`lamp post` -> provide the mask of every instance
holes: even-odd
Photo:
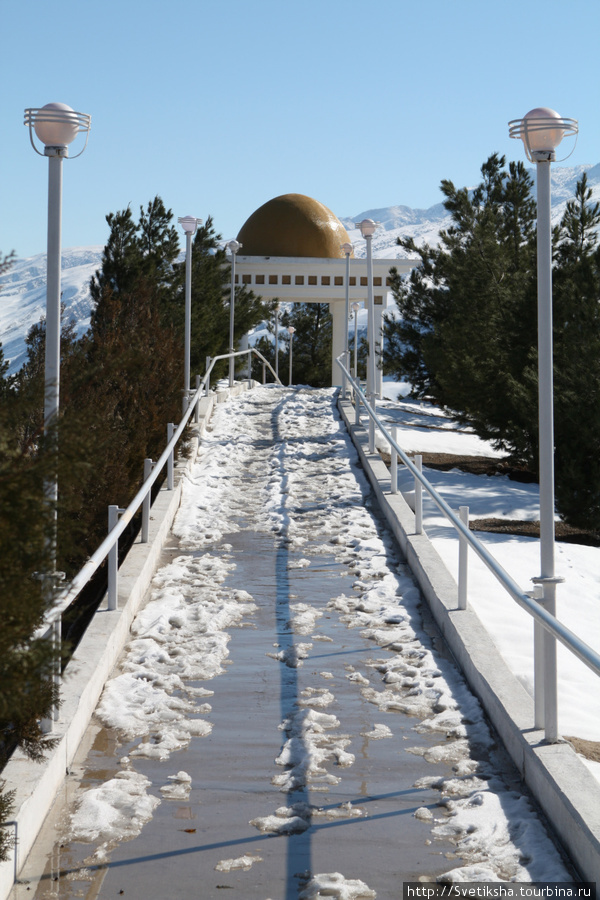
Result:
[[[296,330],[294,326],[288,326],[287,330],[290,336],[289,347],[289,379],[288,386],[292,386],[292,371],[293,349],[293,336]]]
[[[358,312],[361,307],[361,303],[355,301],[352,305],[352,309],[354,313],[354,377],[358,380],[357,358],[358,346],[358,337],[357,324]]]
[[[344,254],[346,259],[345,276],[345,324],[344,347],[344,362],[347,369],[349,366],[349,351],[348,342],[349,320],[349,277],[350,255],[353,250],[352,244],[346,241],[340,248]],[[342,386],[342,397],[346,400],[347,392],[347,388],[346,375],[343,373]]]
[[[367,261],[367,282],[368,294],[367,309],[368,313],[367,326],[368,355],[367,366],[367,393],[372,402],[374,402],[376,385],[375,362],[375,331],[373,285],[372,262],[372,237],[378,225],[371,219],[365,219],[357,225],[366,241]]]
[[[191,346],[191,274],[192,252],[192,238],[198,227],[203,221],[189,215],[178,219],[186,236],[186,260],[185,283],[185,331],[184,366],[183,413],[187,410],[190,392],[190,368]]]
[[[531,580],[543,587],[542,604],[553,616],[556,612],[556,584],[564,579],[555,575],[554,544],[554,441],[553,406],[552,292],[551,197],[550,163],[556,159],[555,150],[565,135],[577,134],[578,129],[576,120],[562,118],[552,109],[543,107],[530,110],[523,119],[509,121],[509,137],[523,139],[526,157],[537,166],[537,244],[538,328],[539,464],[540,498],[540,541],[541,575]],[[558,740],[556,664],[556,638],[544,631],[543,711],[536,707],[536,727],[544,726],[547,740],[551,742]]]
[[[232,355],[234,351],[234,321],[235,299],[235,264],[237,252],[242,248],[242,244],[236,240],[232,240],[227,245],[231,255],[231,286],[230,309],[229,351]],[[230,355],[229,364],[229,387],[232,388],[234,383],[235,363],[234,357]]]
[[[278,379],[279,375],[278,368],[279,346],[279,317],[281,310],[281,305],[282,304],[278,303],[275,308],[275,372]]]
[[[87,145],[91,121],[91,115],[76,112],[66,104],[54,102],[39,108],[30,108],[25,110],[24,124],[28,126],[31,144],[36,153],[49,158],[48,195],[47,272],[46,312],[44,430],[46,436],[58,416],[60,387],[60,322],[61,266],[62,188],[62,161],[69,157],[69,146],[81,132],[86,134],[85,146],[73,159],[83,153]],[[51,561],[53,572],[56,564],[56,506],[58,495],[58,486],[56,476],[46,487],[46,495],[54,508],[54,533],[52,538]],[[43,153],[34,145],[33,130],[44,147]]]

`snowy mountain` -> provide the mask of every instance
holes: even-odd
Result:
[[[403,206],[395,206],[378,209],[371,209],[350,218],[341,218],[355,247],[355,255],[361,257],[365,255],[365,243],[354,223],[370,217],[381,226],[373,235],[373,255],[378,258],[399,258],[408,256],[405,251],[395,245],[398,237],[414,237],[417,243],[437,244],[439,232],[449,227],[451,220],[441,202],[427,209],[413,209]],[[552,170],[552,224],[557,224],[561,219],[567,202],[575,196],[576,185],[582,174],[587,171],[588,183],[593,193],[592,202],[600,202],[600,164],[569,167],[554,166]],[[537,171],[533,168],[528,170],[535,184]]]
[[[16,260],[11,269],[4,277],[0,293],[0,336],[5,356],[10,362],[10,373],[18,371],[25,358],[25,338],[30,328],[39,321],[45,311],[46,285],[46,254],[39,254],[29,258]],[[407,255],[395,244],[398,236],[413,236],[417,242],[436,243],[441,229],[447,228],[451,220],[440,202],[427,209],[414,209],[400,205],[366,210],[354,216],[341,219],[355,248],[355,255],[363,258],[365,254],[365,243],[354,223],[368,217],[381,224],[373,238],[373,253],[376,258],[400,258]],[[66,249],[62,252],[62,299],[68,317],[76,322],[78,335],[84,333],[89,325],[91,302],[89,284],[91,277],[100,264],[103,247],[96,246]],[[557,222],[562,215],[567,201],[574,197],[576,182],[586,170],[594,201],[600,202],[600,164],[594,166],[556,167],[552,168],[552,188],[553,222]],[[530,172],[535,181],[535,169]]]
[[[46,296],[46,254],[39,254],[32,257],[17,260],[3,278],[0,293],[0,338],[6,359],[10,360],[10,373],[18,371],[25,359],[25,338],[30,328],[38,322],[45,312]],[[91,307],[89,288],[90,279],[100,264],[103,246],[66,249],[62,252],[62,274],[61,278],[62,298],[67,318],[76,322],[78,335],[83,334],[89,326]]]

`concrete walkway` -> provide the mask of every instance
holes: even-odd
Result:
[[[450,659],[389,533],[378,517],[352,447],[339,420],[331,392],[260,389],[218,409],[213,432],[204,440],[150,596],[58,799],[12,898],[213,898],[225,895],[253,900],[328,896],[398,898],[404,881],[433,880],[445,873],[456,879],[570,880],[570,874],[522,790],[519,778],[490,733],[479,708]],[[490,832],[476,811],[497,809],[495,826]]]

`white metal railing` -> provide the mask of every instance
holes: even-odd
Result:
[[[207,370],[201,381],[197,379],[196,390],[190,391],[187,408],[177,428],[170,422],[167,427],[167,444],[158,461],[146,460],[144,464],[144,482],[125,510],[109,505],[109,533],[68,585],[58,592],[55,602],[45,614],[43,622],[34,634],[34,638],[50,638],[55,642],[59,642],[62,616],[88,583],[101,564],[108,558],[108,610],[117,610],[118,578],[118,541],[128,525],[142,506],[141,541],[147,543],[151,491],[166,464],[167,467],[167,489],[172,490],[174,486],[174,465],[175,449],[192,415],[198,422],[199,405],[202,395],[210,392],[210,376],[217,361],[246,355],[248,362],[248,379],[251,379],[251,362],[253,353],[263,362],[263,384],[265,380],[265,370],[269,368],[277,384],[282,385],[272,366],[257,349],[252,347],[247,350],[224,354],[207,359]],[[51,719],[57,719],[56,708]],[[46,728],[51,727],[51,721],[47,720]]]
[[[559,641],[597,675],[600,675],[600,655],[542,606],[541,586],[536,586],[530,593],[523,590],[469,529],[468,522],[468,507],[462,507],[458,515],[437,492],[420,470],[420,466],[411,460],[383,424],[372,405],[368,401],[359,383],[350,373],[342,361],[343,353],[336,361],[353,389],[356,409],[355,422],[359,425],[361,402],[369,418],[370,431],[377,427],[390,444],[393,467],[395,453],[414,477],[416,534],[422,532],[422,490],[424,490],[456,531],[460,542],[459,557],[459,609],[467,609],[467,573],[466,550],[470,547],[516,603],[534,619],[534,690],[535,728],[544,728],[547,740],[556,742],[557,736],[551,723],[557,723],[556,654],[548,651],[548,641]],[[397,491],[397,484],[391,483],[392,492]]]

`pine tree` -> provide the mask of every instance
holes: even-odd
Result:
[[[226,253],[221,244],[221,236],[215,232],[212,217],[208,216],[205,225],[198,227],[193,243],[192,258],[191,304],[191,373],[205,373],[206,358],[226,353],[229,348],[230,290],[231,267]],[[271,316],[276,301],[265,301],[243,285],[237,285],[235,292],[234,341],[237,345],[242,337],[263,320]],[[178,289],[177,297],[170,306],[170,315],[179,332],[183,337],[185,264],[175,266]],[[214,377],[223,376],[227,369],[227,362],[222,362],[214,371]]]
[[[418,395],[431,397],[516,458],[532,463],[536,455],[536,438],[530,427],[532,409],[536,403],[535,340],[535,206],[530,194],[531,180],[522,164],[511,163],[506,171],[504,158],[494,153],[482,167],[482,182],[473,192],[455,187],[449,180],[441,184],[453,225],[440,235],[440,247],[417,247],[412,238],[397,241],[405,249],[420,256],[420,264],[405,281],[394,273],[392,287],[401,318],[385,318],[384,370],[409,379]]]
[[[293,337],[293,383],[298,384],[306,384],[316,387],[331,386],[332,318],[328,303],[293,303],[290,310],[286,310],[280,320],[284,329],[291,325],[295,327],[296,331]],[[289,339],[284,331],[283,337],[288,346],[288,350],[279,357],[280,379],[286,384],[289,362]]]
[[[44,497],[43,482],[55,469],[57,462],[55,455],[37,453],[35,445],[23,444],[20,423],[23,414],[17,412],[16,381],[7,377],[7,365],[0,347],[0,613],[3,621],[0,630],[0,771],[14,749],[20,747],[32,758],[39,759],[51,741],[41,733],[40,719],[47,715],[55,698],[50,678],[55,657],[51,642],[33,639],[34,631],[41,622],[52,598],[35,574],[49,570],[48,539],[52,526],[52,513]],[[0,824],[10,818],[12,810],[12,794],[3,790],[0,778]],[[0,827],[0,860],[6,859],[11,845],[11,829]],[[12,264],[13,255],[0,255],[0,274],[4,274]],[[40,444],[42,439],[39,433],[35,438]]]
[[[553,278],[554,310],[554,363],[555,431],[555,474],[557,507],[563,518],[572,524],[600,532],[600,250],[598,244],[598,228],[600,224],[600,204],[591,202],[592,195],[585,173],[577,185],[576,198],[568,203],[557,233],[556,263]]]

